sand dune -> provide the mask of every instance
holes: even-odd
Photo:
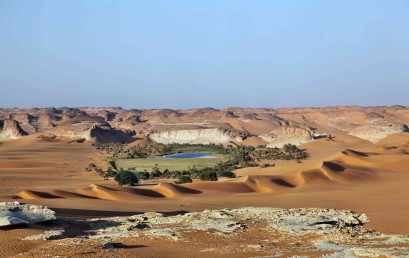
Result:
[[[251,193],[255,192],[253,189],[246,184],[242,182],[211,182],[213,183],[205,182],[196,182],[194,183],[188,184],[190,188],[198,190],[204,193],[213,193],[217,194],[224,193]]]
[[[75,192],[83,195],[90,196],[102,199],[118,201],[135,201],[142,200],[146,198],[146,196],[139,195],[135,194],[125,191],[118,190],[104,186],[100,185],[92,184],[85,188],[79,189],[78,188]]]
[[[70,199],[83,199],[81,198],[90,199],[96,199],[95,197],[84,195],[78,193],[66,191],[60,190],[54,190],[56,189],[49,191],[48,193],[61,198]]]
[[[30,190],[25,190],[21,192],[15,195],[15,196],[19,197],[23,199],[50,199],[61,198],[61,197],[45,192],[34,191]]]
[[[53,189],[49,191],[39,191],[25,190],[14,195],[15,197],[25,199],[53,199],[57,198],[72,199],[100,199],[116,201],[131,201],[148,200],[154,198],[159,198],[180,196],[184,196],[190,194],[196,194],[201,193],[200,191],[164,182],[149,189],[124,187],[110,187],[94,184],[89,185],[89,186],[71,191],[66,191]]]
[[[375,228],[389,232],[409,233],[409,230],[395,225],[396,218],[409,223],[409,219],[401,215],[409,212],[407,184],[409,180],[409,132],[389,136],[376,145],[352,136],[334,135],[333,139],[320,139],[300,146],[310,154],[309,158],[301,163],[290,161],[274,161],[276,167],[262,168],[248,168],[237,170],[238,178],[232,179],[221,178],[219,182],[212,182],[195,180],[190,184],[177,185],[166,179],[150,180],[134,187],[119,187],[113,180],[105,181],[94,173],[86,172],[84,168],[92,161],[102,168],[106,164],[97,150],[88,143],[68,143],[64,138],[39,138],[35,135],[26,136],[18,140],[4,142],[0,149],[0,194],[2,200],[23,199],[27,202],[47,205],[51,207],[78,210],[84,209],[97,210],[128,211],[152,211],[199,210],[214,208],[239,207],[245,205],[280,207],[329,207],[355,210],[367,213],[372,218]],[[33,164],[42,164],[34,168]]]
[[[155,186],[151,189],[167,197],[171,197],[184,196],[188,194],[196,194],[200,193],[200,191],[177,185],[176,185],[169,183],[163,182]]]
[[[396,173],[390,170],[380,170],[379,167],[384,167],[397,159],[406,160],[408,159],[406,154],[396,154],[394,151],[392,155],[386,151],[375,153],[376,148],[371,152],[366,152],[347,149],[335,155],[320,163],[319,166],[313,166],[308,169],[302,170],[297,172],[278,175],[249,175],[223,182],[196,182],[183,185],[177,185],[167,182],[162,182],[150,188],[134,187],[114,187],[95,184],[90,184],[89,186],[72,191],[52,190],[44,192],[25,190],[15,195],[24,199],[45,199],[62,198],[69,199],[94,198],[117,201],[137,201],[161,198],[184,197],[190,195],[195,195],[205,193],[220,192],[233,194],[244,193],[281,193],[293,190],[305,185],[358,185],[382,182],[382,178],[391,178],[391,173]]]

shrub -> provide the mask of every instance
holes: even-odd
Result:
[[[218,178],[216,173],[211,171],[206,171],[200,174],[200,179],[204,181],[218,181]]]
[[[170,171],[166,168],[166,170],[165,168],[162,174],[163,177],[166,178],[170,178],[171,176],[171,175]]]
[[[118,172],[114,171],[112,167],[109,167],[107,171],[105,173],[105,177],[114,177],[117,173]]]
[[[150,178],[150,176],[149,172],[136,172],[135,174],[138,178],[138,179],[142,180],[146,180]]]
[[[131,186],[138,182],[138,179],[135,174],[129,171],[121,170],[123,171],[121,171],[115,175],[114,179],[117,181],[120,186],[125,185],[129,185]]]
[[[153,178],[157,177],[156,178],[163,176],[162,175],[162,173],[158,170],[159,171],[154,171],[150,173],[150,177]]]
[[[299,150],[296,145],[292,144],[285,144],[283,147],[285,152],[290,153],[290,154],[299,151]]]
[[[236,174],[230,171],[223,171],[219,173],[219,176],[222,177],[235,178],[236,176]]]
[[[171,173],[170,171],[169,178],[179,178],[182,173],[178,171],[172,171]]]
[[[175,181],[176,184],[190,183],[192,182],[192,178],[191,180],[190,176],[183,175],[179,177],[178,181]]]

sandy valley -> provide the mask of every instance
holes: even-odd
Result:
[[[52,226],[42,224],[0,232],[0,256],[43,256],[45,247],[56,246],[57,241],[68,241],[88,228],[84,220],[120,216],[129,216],[150,212],[159,212],[169,216],[207,210],[237,209],[243,207],[267,207],[287,209],[298,208],[318,208],[348,210],[368,216],[370,221],[365,226],[383,234],[409,235],[409,134],[406,126],[409,122],[409,107],[343,107],[270,110],[264,109],[242,109],[234,108],[226,110],[205,109],[193,110],[125,110],[116,108],[42,109],[34,110],[0,109],[0,117],[6,121],[2,123],[0,151],[0,201],[45,205],[56,212],[57,217],[83,221],[66,227],[68,237],[64,240],[20,240],[25,237],[49,231]],[[293,160],[274,160],[275,167],[246,167],[235,170],[236,178],[221,178],[216,182],[194,179],[192,183],[177,185],[173,179],[159,178],[142,180],[135,186],[119,186],[113,179],[105,180],[95,173],[84,170],[90,162],[107,169],[106,153],[95,148],[94,143],[103,143],[112,141],[131,145],[161,143],[212,143],[237,146],[253,146],[264,145],[281,148],[284,143],[291,143],[308,153],[308,157],[300,162]],[[187,240],[182,241],[181,248],[177,248],[178,241],[166,238],[153,240],[149,237],[128,235],[119,239],[123,243],[136,248],[113,248],[113,253],[107,253],[97,240],[81,240],[69,255],[86,257],[90,246],[94,246],[93,255],[144,256],[159,256],[172,248],[172,256],[254,256],[273,255],[273,249],[251,248],[244,251],[222,250],[216,240],[201,233],[190,232]],[[247,239],[250,232],[261,241],[264,221],[258,226],[249,226],[247,234],[241,227],[243,237]],[[306,255],[316,256],[337,253],[337,249],[322,251],[311,251]],[[296,249],[287,248],[281,255],[297,255]],[[64,245],[58,245],[53,254],[60,255],[64,253]],[[403,242],[389,247],[408,248],[409,243]],[[192,238],[203,242],[205,246],[197,246]]]

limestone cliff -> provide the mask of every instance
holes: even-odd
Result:
[[[150,139],[156,142],[161,143],[180,143],[203,144],[207,144],[214,143],[216,144],[232,142],[241,142],[246,137],[244,134],[223,129],[217,128],[203,128],[201,129],[175,130],[157,131],[152,133],[148,135]]]
[[[409,125],[409,107],[399,106],[377,107],[338,106],[337,107],[268,109],[264,108],[231,108],[219,110],[212,108],[191,109],[185,110],[157,109],[132,109],[128,110],[115,107],[91,108],[87,107],[79,108],[33,108],[29,109],[7,108],[0,108],[0,120],[9,119],[18,121],[21,128],[29,134],[49,132],[55,130],[61,135],[87,138],[88,130],[94,125],[107,130],[106,133],[111,134],[112,128],[134,131],[145,135],[152,134],[153,138],[157,137],[159,141],[190,142],[199,142],[195,139],[204,139],[203,143],[214,142],[238,141],[237,136],[242,137],[242,133],[262,138],[271,142],[271,146],[287,143],[301,144],[312,139],[308,128],[313,128],[314,136],[318,134],[324,135],[349,134],[374,141],[393,133],[405,131],[404,125]],[[157,133],[171,131],[167,136],[163,133]],[[184,133],[196,136],[183,136]],[[220,128],[218,132],[215,128]],[[201,133],[199,129],[204,129]],[[208,133],[213,135],[208,137]]]
[[[274,130],[268,134],[260,135],[260,138],[268,142],[268,147],[276,147],[280,148],[284,145],[288,143],[298,145],[314,140],[313,132],[308,129],[297,127],[283,126],[278,129]]]
[[[20,127],[18,122],[14,120],[7,119],[7,120],[0,121],[0,141],[3,141],[17,139],[22,137],[23,136],[28,134]]]
[[[366,125],[360,126],[351,131],[349,134],[360,138],[368,140],[375,143],[379,140],[391,134],[404,132],[409,130],[407,126],[403,124],[393,123],[386,123],[388,124],[384,124]]]

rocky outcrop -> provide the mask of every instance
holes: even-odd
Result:
[[[327,257],[407,257],[409,253],[409,237],[404,235],[389,235],[380,233],[370,229],[364,225],[370,221],[366,215],[347,210],[307,208],[284,209],[264,207],[246,207],[237,209],[205,210],[201,212],[182,213],[174,215],[152,212],[125,217],[94,218],[74,221],[70,224],[83,223],[91,228],[75,238],[52,241],[52,248],[46,248],[46,253],[38,254],[53,256],[66,252],[69,247],[80,249],[91,244],[96,247],[92,249],[95,254],[106,254],[106,248],[125,248],[129,246],[119,242],[126,242],[132,239],[151,239],[159,245],[174,244],[178,241],[182,241],[184,247],[190,246],[201,247],[197,253],[191,253],[190,256],[209,256],[214,257],[225,256],[252,257],[256,254],[261,254],[265,257],[286,257],[296,253],[300,258],[322,253]],[[43,234],[25,238],[23,240],[64,238],[63,231],[52,230]],[[400,244],[400,248],[393,248],[396,244]],[[115,252],[110,254],[115,257]]]
[[[239,117],[235,115],[233,111],[228,111],[223,115],[227,118],[237,118]]]
[[[125,142],[132,136],[132,132],[126,132],[119,130],[117,130],[112,128],[106,129],[108,128],[102,128],[96,125],[92,126],[94,127],[91,127],[85,136],[84,140],[89,140],[94,139],[99,143],[120,142]]]
[[[0,141],[5,141],[9,140],[18,139],[27,134],[24,130],[20,127],[18,122],[14,120],[10,120],[9,119],[1,121],[0,122]]]
[[[114,129],[110,125],[99,118],[91,117],[90,116],[81,114],[74,117],[66,121],[55,128],[48,131],[48,133],[58,136],[73,138],[77,138],[85,140],[89,140],[94,139],[98,142],[123,142],[130,138],[130,134],[123,131]]]
[[[18,202],[0,202],[0,227],[6,227],[18,225],[31,224],[42,222],[50,221],[56,219],[55,212],[51,210],[44,206],[31,204],[21,204]]]
[[[314,139],[314,132],[311,130],[297,127],[283,126],[278,129],[274,130],[268,134],[260,135],[260,137],[268,143],[267,147],[276,147],[280,148],[284,145],[289,143],[291,144],[298,145],[306,143]]]
[[[73,125],[69,127],[57,128],[48,132],[54,135],[72,138],[77,138],[82,139],[87,141],[93,139],[100,143],[113,142],[124,142],[128,140],[131,135],[130,133],[127,133],[120,130],[116,130],[107,125],[103,125],[90,123],[80,123],[82,124]]]
[[[160,131],[154,132],[148,135],[150,139],[156,142],[165,144],[172,143],[180,143],[203,144],[207,144],[214,143],[216,144],[232,142],[239,142],[243,141],[246,135],[238,132],[235,132],[219,128],[204,128],[200,129],[180,130],[172,130]]]
[[[349,134],[360,138],[368,140],[375,143],[381,139],[391,134],[399,133],[403,132],[408,131],[408,127],[407,126],[403,124],[393,123],[385,123],[387,124],[366,125],[358,127],[351,131]]]
[[[217,128],[235,133],[239,132],[263,138],[267,141],[271,141],[271,146],[279,146],[286,143],[300,144],[311,140],[307,128],[313,128],[314,133],[322,135],[351,134],[374,142],[388,134],[404,131],[403,124],[409,125],[409,107],[399,106],[377,107],[339,106],[338,107],[270,109],[260,108],[231,108],[219,110],[211,108],[181,110],[161,109],[127,109],[105,107],[101,108],[44,108],[20,109],[16,108],[0,109],[0,119],[10,119],[18,121],[21,128],[28,133],[40,133],[63,129],[66,131],[65,135],[70,135],[77,138],[80,130],[85,131],[95,125],[101,128],[108,126],[122,130],[131,130],[145,135],[165,131],[174,131],[189,130]],[[175,135],[173,141],[178,142],[185,142],[184,137]],[[203,137],[204,141],[199,143],[214,142],[221,142],[216,136],[215,141],[210,141],[207,137]],[[158,138],[166,142],[170,136],[162,137],[158,134]],[[84,130],[79,129],[84,124]],[[189,138],[189,141],[199,142]],[[194,132],[198,136],[202,133]]]

